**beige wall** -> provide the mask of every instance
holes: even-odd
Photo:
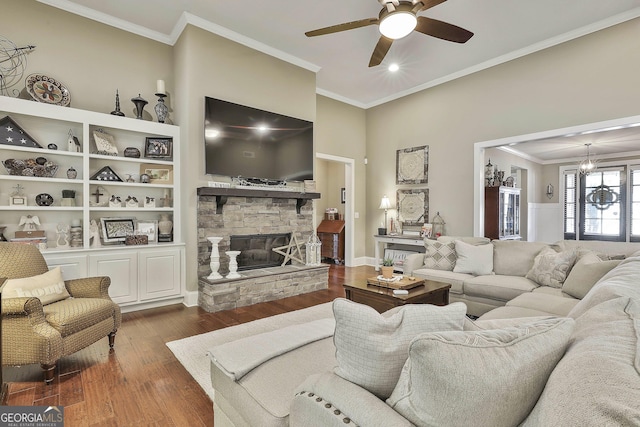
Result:
[[[193,291],[197,290],[197,242],[207,236],[197,236],[197,220],[196,215],[197,201],[196,188],[208,185],[207,181],[218,178],[204,173],[203,140],[204,95],[308,120],[315,121],[316,113],[315,84],[315,73],[300,68],[203,30],[189,25],[183,32],[174,48],[176,60],[175,71],[177,86],[180,90],[175,97],[181,130],[183,169],[182,195],[183,205],[183,233],[186,243],[186,265],[187,289]]]
[[[473,233],[473,143],[482,141],[640,114],[640,87],[637,83],[637,71],[640,67],[640,19],[636,19],[415,94],[368,110],[367,115],[367,212],[376,212],[382,193],[395,194],[395,167],[392,161],[397,149],[428,144],[430,149],[429,184],[431,217],[439,210],[446,223],[448,235],[469,235]],[[373,235],[379,221],[378,216],[369,216],[366,226],[367,254],[373,253]]]
[[[121,110],[129,117],[135,117],[134,106],[130,99],[140,95],[149,102],[145,109],[147,119],[157,120],[153,108],[157,99],[154,95],[158,78],[165,80],[170,96],[167,102],[172,103],[170,87],[173,88],[172,50],[171,46],[142,37],[30,0],[2,0],[1,25],[0,34],[19,46],[36,45],[36,49],[29,53],[25,77],[32,73],[41,73],[56,79],[63,83],[71,93],[71,107],[107,113],[114,111],[116,88],[120,92]],[[24,83],[19,85],[24,89]]]
[[[359,215],[359,219],[354,219],[354,257],[359,258],[365,256],[365,248],[360,242],[364,242],[368,233],[365,226],[367,220],[366,189],[367,188],[365,159],[366,155],[366,144],[367,136],[365,130],[366,111],[329,98],[316,95],[317,104],[315,128],[316,151],[322,153],[354,160],[354,176],[355,180],[354,199],[354,209]],[[317,222],[322,218],[316,218]]]

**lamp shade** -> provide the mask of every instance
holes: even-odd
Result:
[[[389,198],[385,195],[381,200],[381,202],[379,208],[380,209],[384,209],[386,210],[391,208],[391,206]]]

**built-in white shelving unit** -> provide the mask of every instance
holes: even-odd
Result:
[[[60,264],[66,279],[91,275],[109,275],[113,281],[110,290],[112,298],[122,306],[124,311],[181,301],[184,291],[184,245],[180,225],[180,132],[177,126],[46,104],[33,101],[0,96],[0,120],[7,115],[44,148],[30,148],[0,143],[0,161],[11,159],[21,160],[43,158],[59,166],[54,177],[19,176],[9,174],[4,166],[0,166],[0,227],[5,227],[4,236],[8,239],[13,238],[23,215],[37,215],[48,240],[47,249],[42,251],[50,267]],[[100,225],[100,218],[130,218],[137,222],[152,222],[161,220],[161,215],[167,215],[173,222],[173,242],[150,242],[147,246],[103,245],[98,248],[91,247],[90,223],[93,219]],[[82,245],[78,247],[59,247],[57,240],[58,224],[70,225],[79,221],[82,227]],[[172,142],[172,158],[145,158],[147,138],[169,138]],[[119,155],[98,155],[93,134],[97,129],[111,135]],[[147,169],[169,170],[168,180],[154,180],[150,183],[140,183],[140,174]],[[115,172],[124,182],[90,179],[94,174],[106,166]],[[26,206],[10,206],[9,199],[18,183],[27,201]],[[75,190],[75,206],[62,206],[62,190]],[[49,206],[37,206],[36,196],[44,193],[51,195],[55,201]],[[81,152],[69,151],[68,138],[70,133],[76,136],[81,145]],[[123,153],[127,147],[137,148],[141,154],[139,158],[125,157]],[[123,203],[121,207],[109,207],[108,198],[118,195]],[[138,207],[126,207],[125,200],[129,197],[137,198]],[[69,167],[78,171],[75,179],[66,178]],[[146,198],[154,198],[156,207],[145,207]],[[57,150],[47,148],[48,144],[56,144]]]

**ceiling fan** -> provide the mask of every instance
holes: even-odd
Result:
[[[369,67],[377,66],[381,63],[395,40],[405,37],[415,30],[421,33],[441,39],[458,43],[465,43],[473,36],[472,32],[457,26],[442,21],[416,15],[420,12],[429,9],[442,3],[447,0],[378,0],[383,7],[380,12],[378,17],[359,20],[331,26],[304,33],[307,37],[311,37],[329,34],[354,29],[371,25],[378,25],[381,36],[374,50],[369,63]]]

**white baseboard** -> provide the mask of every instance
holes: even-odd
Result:
[[[193,307],[198,305],[198,296],[199,292],[197,291],[186,291],[184,297],[183,304],[188,307]]]

